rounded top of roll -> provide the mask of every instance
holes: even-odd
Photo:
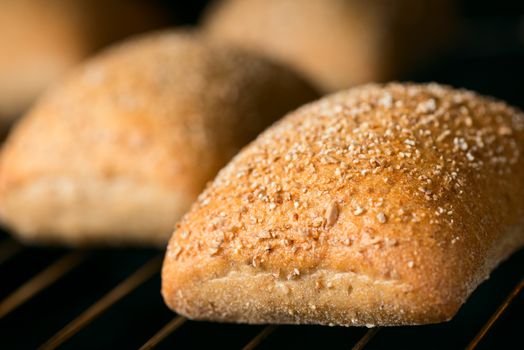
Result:
[[[171,240],[164,268],[164,295],[170,295],[172,304],[188,313],[200,314],[175,293],[177,288],[189,288],[193,284],[229,277],[228,271],[236,271],[250,277],[249,283],[257,283],[255,276],[274,276],[277,281],[308,280],[325,272],[349,274],[359,281],[370,281],[369,293],[358,292],[362,300],[394,300],[394,307],[420,310],[402,317],[404,323],[433,322],[451,317],[471,290],[485,277],[486,270],[479,271],[478,259],[486,259],[488,267],[501,260],[500,241],[514,248],[522,241],[518,235],[503,236],[510,228],[519,227],[524,209],[524,161],[524,114],[502,102],[467,91],[434,84],[393,84],[365,85],[322,98],[291,113],[261,135],[232,160],[201,195],[197,203],[181,221]],[[398,324],[397,313],[386,314],[371,310],[352,321],[337,314],[321,313],[311,316],[304,310],[300,322],[355,324],[369,323]],[[257,316],[254,306],[243,319],[282,320],[293,322],[293,317],[283,313]],[[417,293],[397,295],[404,288],[417,288]],[[345,304],[347,293],[341,292],[335,301]],[[285,297],[275,308],[288,311]],[[210,311],[202,317],[218,317]],[[318,288],[312,283],[307,293]]]
[[[38,102],[9,139],[8,149],[33,147],[43,150],[56,148],[79,162],[76,167],[67,165],[64,169],[76,170],[109,162],[106,166],[114,169],[131,167],[129,174],[148,174],[171,184],[175,178],[184,177],[198,187],[224,162],[268,124],[277,119],[289,110],[316,96],[306,83],[289,71],[250,54],[202,39],[195,33],[183,31],[166,31],[137,38],[111,48],[87,63],[58,85]],[[49,154],[42,159],[41,167],[51,169],[64,161]],[[78,149],[69,148],[71,144],[87,147],[84,154]],[[165,168],[162,159],[170,164],[176,160],[177,166]],[[36,167],[34,160],[23,164],[28,167]],[[132,159],[143,160],[145,164],[131,163]],[[154,150],[154,159],[144,156]],[[120,157],[113,157],[117,149]],[[64,168],[61,164],[56,171]]]
[[[215,197],[227,192],[229,197],[236,196],[235,205],[241,206],[243,202],[265,209],[275,217],[295,212],[300,217],[307,213],[313,227],[319,223],[324,227],[329,220],[319,212],[314,217],[310,209],[319,205],[317,198],[330,198],[341,190],[353,193],[346,209],[358,216],[365,213],[374,222],[402,222],[409,218],[414,223],[421,219],[411,212],[419,202],[439,206],[433,224],[456,226],[454,202],[458,199],[472,194],[464,192],[466,188],[483,183],[495,183],[500,176],[513,176],[516,165],[521,163],[524,116],[520,111],[492,98],[480,96],[473,92],[436,84],[403,84],[393,83],[385,85],[366,85],[331,95],[309,104],[290,114],[260,136],[223,169],[212,187],[201,196],[199,204],[208,203],[211,210],[218,202]],[[407,192],[401,194],[411,198],[406,204],[410,210],[386,210],[389,204],[377,198],[370,202],[366,196],[385,187],[388,193],[393,184],[401,184]],[[322,211],[330,206],[330,201],[321,206]]]

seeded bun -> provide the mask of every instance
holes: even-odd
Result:
[[[58,242],[75,245],[86,244],[166,244],[176,221],[184,213],[206,184],[235,153],[267,126],[288,111],[316,97],[309,85],[286,69],[247,53],[210,42],[191,32],[167,31],[133,39],[112,48],[88,62],[44,96],[19,124],[8,139],[0,159],[0,212],[2,220],[26,241]]]
[[[329,96],[297,110],[263,133],[226,166],[178,225],[170,241],[162,272],[162,290],[166,303],[174,310],[193,319],[254,323],[304,323],[354,326],[371,325],[409,325],[441,322],[451,319],[470,294],[500,262],[524,244],[523,224],[524,210],[524,114],[503,103],[465,91],[437,85],[390,84],[363,86]]]
[[[163,20],[157,10],[147,2],[136,0],[1,0],[0,8],[0,122],[7,123],[25,111],[40,93],[86,56],[102,46],[121,37],[161,25]]]
[[[212,36],[270,56],[298,69],[327,92],[366,82],[398,79],[400,75],[444,46],[454,31],[454,0],[365,0],[222,0],[210,8],[204,22],[207,33]]]

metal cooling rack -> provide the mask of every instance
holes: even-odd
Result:
[[[303,349],[316,348],[320,345],[330,348],[376,349],[389,348],[457,348],[478,349],[509,345],[524,347],[518,328],[523,328],[524,294],[524,279],[518,280],[524,273],[524,252],[520,252],[503,265],[473,295],[453,321],[438,325],[385,328],[356,328],[305,326],[253,326],[195,322],[178,315],[174,315],[164,306],[159,293],[162,253],[150,250],[103,250],[91,251],[35,248],[23,246],[2,232],[0,236],[0,303],[0,347],[8,349],[38,348],[48,350],[60,348],[132,348],[136,349],[173,348],[207,348],[210,342],[220,348],[236,349],[274,349],[298,346]]]

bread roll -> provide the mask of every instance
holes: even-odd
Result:
[[[130,34],[160,25],[164,22],[157,10],[146,2],[122,0],[0,0],[0,122],[6,123],[24,111],[45,88],[87,55],[109,42]]]
[[[443,46],[453,32],[454,14],[454,1],[446,0],[365,0],[223,0],[210,9],[204,23],[209,35],[258,51],[285,62],[301,71],[325,90],[330,91],[365,82],[398,79],[401,74]]]
[[[317,96],[312,89],[296,75],[285,69],[250,54],[213,43],[189,32],[167,31],[130,40],[107,51],[88,62],[44,96],[22,120],[8,139],[0,159],[0,217],[26,241],[59,242],[69,244],[166,244],[176,221],[186,210],[206,184],[235,153],[269,124],[290,110]]]
[[[329,96],[295,111],[257,138],[226,166],[178,225],[170,241],[162,272],[162,291],[166,302],[174,310],[191,318],[229,322],[350,325],[409,325],[439,322],[451,319],[470,294],[500,262],[524,244],[523,222],[524,214],[524,114],[503,103],[465,91],[437,85],[390,84],[364,86]]]

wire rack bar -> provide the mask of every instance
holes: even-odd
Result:
[[[88,308],[76,318],[58,332],[39,348],[47,350],[55,349],[91,322],[118,301],[127,295],[153,276],[159,271],[161,263],[161,256],[156,256],[141,267],[114,288]]]
[[[0,303],[0,318],[5,316],[46,288],[65,275],[86,259],[88,253],[80,251],[74,251],[76,252],[69,253],[62,257],[33,277],[22,285],[3,300]]]
[[[267,326],[261,331],[247,344],[243,347],[243,350],[252,350],[259,346],[262,342],[276,330],[278,326],[274,325],[271,325]]]
[[[178,316],[174,318],[163,327],[140,348],[140,350],[149,350],[154,348],[160,343],[168,336],[184,324],[188,320],[182,316]]]
[[[475,349],[479,344],[495,323],[499,320],[502,315],[508,308],[518,295],[524,288],[524,277],[510,293],[505,299],[492,316],[488,320],[477,334],[469,344],[466,349],[471,350]]]
[[[380,329],[381,328],[377,327],[376,328],[372,328],[367,331],[357,343],[353,346],[352,350],[359,350],[364,349],[364,348],[376,335],[379,331]]]

